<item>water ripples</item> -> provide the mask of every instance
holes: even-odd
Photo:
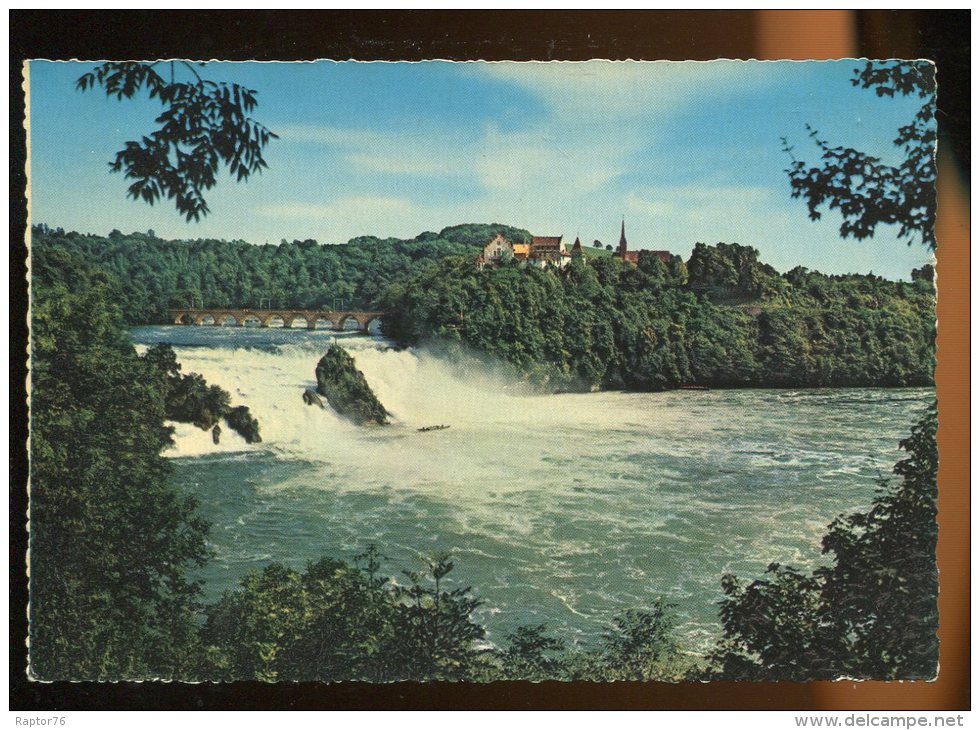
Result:
[[[661,596],[676,604],[688,649],[704,649],[717,634],[721,574],[729,572],[753,579],[773,560],[809,569],[821,562],[820,539],[835,516],[866,508],[875,492],[879,472],[887,474],[900,454],[897,443],[934,396],[930,389],[748,390],[646,394],[604,393],[531,397],[512,394],[502,369],[462,373],[425,351],[395,351],[380,339],[340,335],[382,402],[394,413],[397,425],[384,429],[356,429],[328,412],[303,406],[299,395],[312,384],[317,359],[333,341],[333,333],[235,329],[164,327],[136,330],[137,343],[173,342],[185,372],[197,372],[228,390],[260,419],[264,443],[252,446],[231,442],[216,454],[207,433],[179,428],[175,467],[177,481],[199,498],[201,514],[211,521],[214,559],[200,572],[210,599],[236,584],[247,570],[278,561],[299,568],[323,555],[350,558],[375,542],[392,574],[421,568],[429,551],[453,549],[457,566],[451,584],[473,586],[484,603],[478,611],[494,642],[520,624],[544,622],[570,641],[595,642],[617,610],[646,607]],[[451,430],[418,435],[416,427],[449,422]]]

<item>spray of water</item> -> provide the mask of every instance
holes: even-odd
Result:
[[[350,485],[425,488],[437,490],[482,489],[502,490],[521,489],[555,471],[570,450],[589,451],[589,437],[596,429],[612,427],[621,419],[614,403],[625,396],[619,394],[550,396],[530,393],[508,368],[480,359],[447,359],[427,348],[399,350],[380,338],[339,337],[383,405],[391,412],[393,424],[387,427],[358,427],[337,416],[329,407],[323,409],[303,404],[302,391],[315,387],[314,367],[329,343],[316,340],[286,342],[273,348],[174,346],[185,372],[197,372],[231,393],[233,402],[248,405],[261,424],[263,445],[250,446],[227,428],[219,446],[212,445],[209,433],[178,423],[174,447],[167,455],[183,457],[223,451],[271,449],[281,458],[321,465],[348,475]],[[420,434],[418,428],[446,423],[451,429]]]

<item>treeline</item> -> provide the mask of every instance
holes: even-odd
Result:
[[[688,263],[676,256],[667,266],[653,256],[642,256],[637,267],[612,257],[575,259],[562,271],[519,267],[513,263],[477,272],[468,258],[445,258],[409,280],[390,284],[381,305],[389,312],[383,331],[403,346],[433,341],[454,342],[491,354],[517,366],[530,380],[557,388],[618,388],[660,390],[686,385],[729,387],[921,386],[934,383],[935,296],[931,266],[914,272],[912,282],[890,281],[871,275],[829,276],[799,268],[782,275],[759,261],[756,250],[736,244],[697,245]]]
[[[160,452],[171,444],[171,429],[165,425],[167,384],[136,351],[126,333],[117,297],[120,284],[78,256],[58,255],[64,269],[34,268],[32,290],[30,537],[30,666],[34,677],[49,680],[113,679],[185,676],[192,669],[198,630],[200,588],[188,572],[207,561],[207,523],[198,516],[196,500],[175,490],[170,482],[171,466]]]
[[[169,323],[165,310],[175,307],[274,307],[330,309],[342,299],[347,307],[375,308],[387,284],[417,273],[436,260],[451,255],[471,255],[499,233],[518,241],[529,239],[529,232],[504,225],[467,224],[449,227],[437,233],[427,231],[409,240],[363,236],[341,245],[321,245],[314,240],[255,245],[246,242],[205,239],[171,241],[157,238],[152,232],[124,234],[114,229],[107,237],[65,231],[38,224],[32,228],[33,268],[43,267],[59,253],[80,255],[121,282],[117,295],[127,324]]]
[[[676,256],[666,265],[653,256],[642,256],[636,267],[609,256],[577,258],[563,271],[522,268],[515,263],[477,272],[472,259],[479,247],[499,232],[514,240],[527,240],[529,232],[502,225],[466,224],[404,240],[361,237],[342,245],[323,246],[312,240],[259,247],[240,241],[162,241],[150,233],[124,235],[115,230],[106,238],[37,226],[33,230],[33,269],[70,277],[65,257],[79,256],[113,276],[118,286],[111,293],[128,324],[166,322],[166,308],[189,306],[332,308],[342,299],[347,306],[387,310],[383,331],[404,346],[434,340],[461,343],[516,365],[531,381],[559,389],[612,388],[659,390],[686,385],[721,387],[920,386],[933,384],[935,320],[932,267],[913,272],[912,282],[888,281],[873,275],[828,276],[798,267],[784,274],[759,261],[756,249],[736,244],[696,245],[687,263]]]

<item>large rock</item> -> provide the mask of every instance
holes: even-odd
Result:
[[[340,415],[359,425],[383,425],[388,423],[388,412],[379,401],[368,385],[362,373],[356,368],[353,358],[340,346],[332,346],[319,362],[316,368],[317,393],[325,397],[330,406]]]
[[[259,431],[259,422],[251,415],[248,406],[239,406],[237,407],[229,408],[224,417],[227,425],[237,432],[244,438],[247,443],[260,443],[262,440]]]

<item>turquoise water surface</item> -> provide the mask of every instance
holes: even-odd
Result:
[[[717,633],[721,575],[727,572],[755,578],[773,561],[811,569],[820,559],[820,539],[837,514],[866,508],[874,494],[878,473],[888,473],[900,454],[898,442],[934,396],[932,389],[741,390],[698,392],[525,395],[494,368],[458,369],[426,350],[394,350],[381,338],[320,331],[171,326],[138,328],[132,333],[137,344],[172,343],[186,372],[198,372],[230,392],[235,404],[247,404],[260,421],[264,443],[248,446],[227,428],[217,448],[208,433],[178,423],[173,456],[178,484],[198,496],[201,514],[211,521],[212,560],[200,573],[209,600],[235,585],[246,571],[279,561],[298,568],[322,555],[349,558],[376,543],[392,575],[421,568],[423,555],[434,550],[452,550],[457,567],[452,576],[484,601],[478,613],[493,642],[519,624],[545,623],[571,641],[593,642],[617,610],[645,607],[661,595],[677,605],[684,642],[690,650],[703,650]],[[388,428],[357,428],[302,402],[302,389],[315,386],[315,363],[335,338],[346,346],[394,420]],[[419,434],[416,428],[445,422],[449,430]]]

